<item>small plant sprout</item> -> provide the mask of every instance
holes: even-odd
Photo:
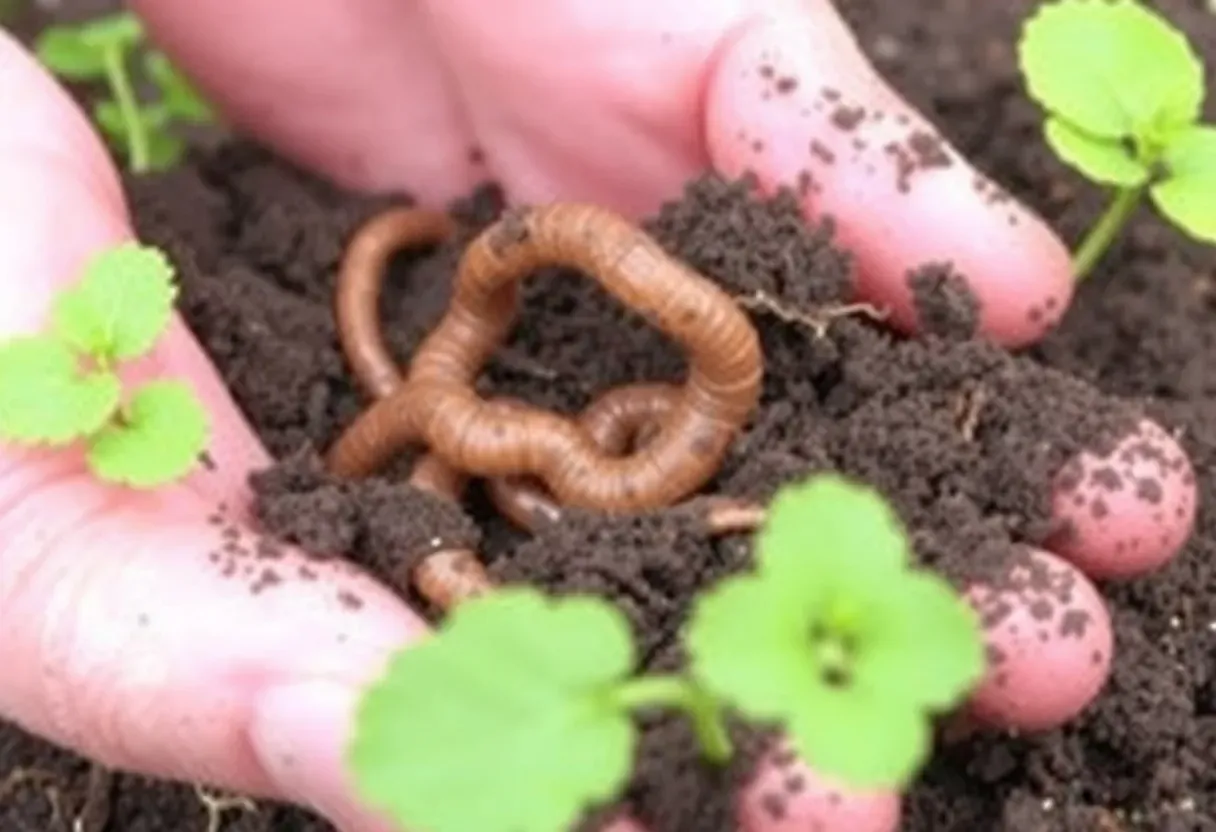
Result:
[[[901,786],[914,777],[930,752],[930,715],[956,705],[981,679],[985,662],[978,617],[942,579],[910,568],[908,540],[893,511],[873,491],[835,475],[822,475],[782,489],[770,505],[753,571],[726,579],[695,600],[684,641],[691,663],[686,674],[636,675],[637,655],[625,615],[602,599],[586,596],[551,598],[532,588],[505,588],[459,605],[430,639],[399,653],[361,701],[348,761],[364,797],[406,828],[442,832],[564,832],[588,809],[612,802],[628,783],[637,743],[637,711],[671,709],[690,719],[707,765],[723,764],[734,754],[725,718],[730,711],[787,732],[801,756],[820,773],[860,787]]]
[[[118,371],[121,364],[148,354],[169,323],[176,294],[171,264],[158,250],[129,243],[105,251],[88,262],[82,281],[62,291],[53,305],[49,333],[13,337],[0,344],[0,439],[26,446],[62,447],[81,440],[85,445],[87,466],[102,480],[140,488],[158,487],[184,476],[198,461],[206,445],[209,429],[205,411],[189,385],[175,380],[153,380],[125,396]]]
[[[185,152],[185,140],[172,131],[175,124],[208,124],[214,120],[213,110],[161,51],[140,48],[144,42],[144,29],[138,18],[128,12],[118,12],[81,23],[55,25],[44,30],[36,42],[36,54],[46,66],[61,77],[74,81],[104,81],[111,96],[94,103],[93,116],[110,143],[124,153],[133,172],[138,173],[168,168],[176,164]],[[156,89],[156,101],[141,101],[136,90],[137,78],[131,74],[131,63],[137,60],[143,72],[140,79]]]
[[[1029,95],[1046,110],[1045,140],[1062,161],[1092,180],[1114,190],[1109,206],[1073,253],[1076,279],[1085,279],[1132,214],[1146,191],[1163,215],[1193,237],[1208,243],[1216,242],[1216,128],[1199,122],[1205,92],[1203,65],[1184,35],[1158,14],[1130,0],[1059,0],[1042,6],[1024,25],[1018,53]]]

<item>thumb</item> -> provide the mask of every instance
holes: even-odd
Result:
[[[214,425],[210,454],[221,463],[218,471],[201,471],[177,486],[143,494],[102,486],[89,476],[79,452],[0,450],[0,707],[0,717],[115,768],[214,785],[309,804],[348,828],[376,829],[351,798],[341,759],[359,687],[378,673],[389,653],[423,632],[425,626],[387,591],[342,563],[308,561],[303,554],[261,539],[240,521],[247,472],[267,459],[197,344],[179,321],[156,353],[133,374],[182,377],[196,386]],[[131,236],[116,174],[86,121],[18,43],[0,31],[0,98],[21,114],[0,136],[0,339],[41,328],[55,289],[73,280],[88,257]]]

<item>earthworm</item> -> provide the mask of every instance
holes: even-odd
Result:
[[[679,388],[665,384],[636,384],[611,389],[596,399],[579,415],[578,424],[603,451],[610,454],[622,454],[630,447],[645,445],[662,430],[662,420],[675,404]],[[533,531],[542,525],[561,521],[561,507],[532,478],[500,477],[487,481],[487,491],[497,509],[518,526]],[[718,496],[706,498],[705,519],[706,527],[712,536],[755,531],[764,523],[765,507],[751,501]]]
[[[591,205],[561,204],[510,210],[473,240],[461,259],[448,312],[416,352],[405,381],[362,413],[331,448],[326,460],[333,473],[348,477],[372,474],[407,446],[421,442],[457,470],[481,477],[535,475],[562,505],[620,512],[669,505],[693,492],[711,478],[733,438],[758,402],[764,366],[758,335],[744,312],[717,285],[669,257],[654,240],[616,214]],[[485,362],[508,335],[517,314],[519,281],[546,265],[575,268],[598,281],[604,289],[678,342],[689,355],[689,372],[658,435],[644,447],[622,457],[605,454],[573,420],[535,407],[480,398],[472,387]]]
[[[425,599],[446,613],[461,601],[492,590],[493,583],[476,553],[468,548],[445,548],[433,552],[421,559],[406,578]],[[409,479],[410,484],[420,489],[454,502],[459,502],[466,482],[465,476],[445,463],[435,454],[427,454],[416,463]]]
[[[663,419],[671,412],[678,398],[679,388],[668,384],[635,384],[612,389],[596,398],[577,418],[577,423],[604,453],[617,457],[633,447],[641,447],[660,430]],[[561,510],[556,501],[534,477],[491,477],[486,484],[487,493],[498,510],[518,526],[534,531],[542,523],[548,524],[560,520]]]
[[[390,208],[376,216],[361,228],[347,249],[338,276],[335,306],[340,343],[355,376],[371,396],[381,399],[400,385],[402,377],[382,338],[379,323],[379,304],[384,277],[389,260],[398,250],[410,246],[426,246],[441,243],[450,237],[456,226],[446,213],[411,207]]]

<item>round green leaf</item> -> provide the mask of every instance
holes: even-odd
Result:
[[[87,459],[91,468],[102,479],[141,488],[157,487],[179,479],[195,466],[206,446],[209,430],[205,411],[191,388],[182,381],[166,380],[151,382],[139,389],[128,404],[122,420],[103,429],[92,442]]]
[[[761,570],[790,569],[804,573],[810,581],[844,564],[851,568],[898,568],[908,561],[909,548],[900,519],[877,492],[833,474],[813,476],[804,482],[783,487],[770,502],[765,523],[756,540],[756,559]]]
[[[359,709],[349,759],[358,787],[370,804],[380,807],[405,828],[429,832],[566,832],[590,806],[610,801],[627,782],[634,752],[635,730],[628,713],[614,703],[611,693],[632,670],[634,655],[627,621],[613,607],[593,598],[548,599],[532,589],[504,589],[459,606],[434,636],[397,654],[384,677],[367,691]]]
[[[82,352],[109,360],[124,360],[137,357],[149,351],[169,323],[177,291],[173,282],[174,270],[165,255],[155,248],[126,243],[104,251],[86,264],[84,277],[78,285],[61,293],[53,309],[54,325],[59,336]]]
[[[45,28],[34,43],[36,56],[48,69],[66,79],[79,81],[99,79],[105,75],[104,52],[82,35],[77,27],[59,25]]]
[[[1103,140],[1089,135],[1060,118],[1052,116],[1045,121],[1045,138],[1058,157],[1094,182],[1125,187],[1135,187],[1147,181],[1150,175],[1148,168],[1135,158],[1120,140]]]
[[[978,619],[971,606],[940,577],[926,572],[908,572],[896,581],[871,585],[860,589],[867,596],[870,610],[858,630],[859,649],[853,664],[854,682],[858,688],[869,690],[877,697],[897,698],[914,708],[941,712],[956,705],[981,679],[985,666],[984,644]]]
[[[1204,94],[1202,65],[1184,35],[1161,16],[1132,0],[1057,0],[1043,5],[1025,24],[1019,47],[1020,62],[1030,95],[1046,109],[1095,137],[1151,136],[1172,126],[1197,120]]]
[[[797,599],[792,593],[782,593],[778,581],[762,575],[744,575],[726,579],[696,601],[685,638],[693,674],[705,687],[749,717],[762,720],[783,720],[800,709],[803,692],[821,685],[817,666],[811,661],[807,639],[819,599],[826,601],[827,595]]]
[[[1210,243],[1216,243],[1216,128],[1201,125],[1182,132],[1176,136],[1166,148],[1163,161],[1168,173],[1167,178],[1150,189],[1150,196],[1160,211],[1173,222],[1197,239]]]
[[[819,773],[842,781],[857,789],[899,788],[910,782],[925,763],[931,750],[930,727],[920,712],[898,699],[820,687],[809,692],[803,707],[788,725],[789,738],[797,754]]]
[[[119,380],[110,373],[82,374],[76,356],[61,341],[43,336],[28,336],[13,339],[0,346],[0,436],[20,443],[61,445],[96,431],[113,414],[119,403],[121,388]]]

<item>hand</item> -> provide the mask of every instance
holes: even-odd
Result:
[[[499,19],[474,0],[347,0],[343,4],[278,0],[211,5],[187,0],[136,1],[156,37],[235,123],[349,186],[401,186],[436,204],[492,174],[516,200],[589,199],[632,213],[647,211],[708,164],[731,176],[752,167],[768,185],[790,181],[809,166],[821,188],[808,194],[808,211],[837,214],[845,241],[858,252],[867,298],[894,306],[898,324],[916,323],[902,278],[907,268],[930,259],[952,258],[984,305],[984,331],[1007,344],[1026,344],[1042,335],[1052,316],[1029,316],[1030,308],[1064,310],[1071,292],[1067,251],[1041,222],[1016,204],[991,205],[973,190],[974,172],[947,147],[952,165],[917,171],[903,194],[883,145],[927,124],[873,75],[840,21],[823,0],[713,0],[691,14],[675,0],[619,0],[615,5],[527,0]],[[110,765],[308,803],[351,832],[380,828],[351,798],[340,760],[359,688],[379,672],[389,653],[426,632],[421,620],[370,580],[333,568],[316,583],[294,582],[259,596],[220,576],[206,556],[222,542],[206,518],[221,500],[238,509],[249,501],[243,475],[269,462],[198,346],[181,323],[147,370],[191,377],[208,403],[225,466],[156,495],[129,495],[92,484],[77,458],[0,451],[0,665],[6,668],[0,715]],[[17,114],[0,137],[0,338],[41,325],[51,296],[95,250],[131,236],[117,177],[87,123],[20,47],[0,35],[0,94]],[[1128,496],[1102,521],[1084,519],[1063,554],[1101,571],[1122,542],[1153,521],[1144,505]],[[844,802],[854,821],[832,816],[850,830],[891,829],[899,809],[894,795],[871,795]],[[815,108],[826,86],[847,104],[887,113],[849,133],[832,124],[832,107]],[[757,788],[741,804],[747,832],[780,830],[763,812]],[[1169,555],[1189,532],[1189,517],[1153,540]],[[810,798],[790,807],[790,823],[827,806]],[[1065,690],[1046,707],[1078,708],[1085,693]],[[1049,670],[1060,658],[1042,651],[1014,658]],[[830,166],[809,154],[812,137],[836,157]],[[1178,456],[1173,441],[1146,427],[1148,440]],[[351,591],[365,602],[354,615],[337,599]],[[859,162],[851,161],[855,137],[868,145]],[[1166,486],[1178,494],[1187,489],[1179,472]]]

